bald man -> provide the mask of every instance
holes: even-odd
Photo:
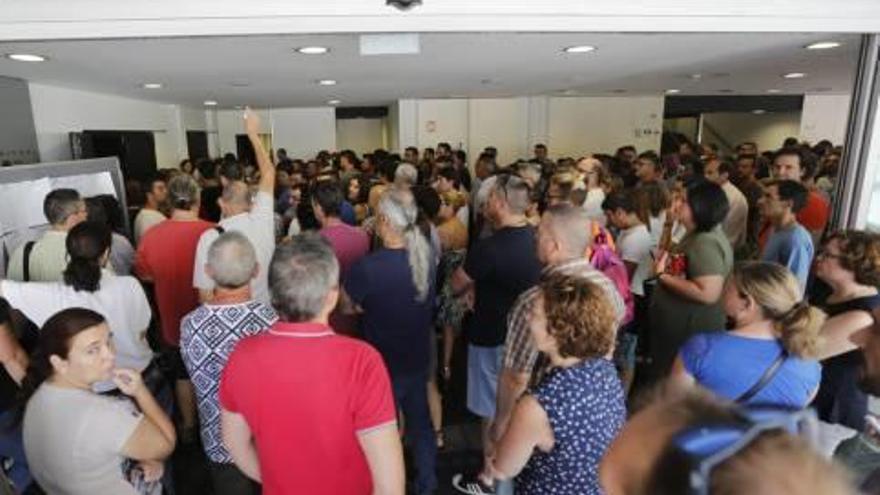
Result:
[[[218,200],[222,217],[218,227],[209,230],[202,234],[197,247],[193,278],[193,285],[198,291],[202,302],[212,301],[215,283],[205,270],[210,246],[222,233],[230,231],[240,232],[248,239],[255,249],[259,270],[257,275],[251,283],[251,289],[254,300],[270,305],[267,269],[270,263],[275,247],[274,201],[275,169],[267,152],[259,138],[260,124],[259,116],[248,109],[243,116],[247,134],[255,151],[260,175],[260,179],[255,194],[248,185],[241,181],[230,181],[225,184],[221,196]]]

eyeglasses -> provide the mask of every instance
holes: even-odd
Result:
[[[842,259],[845,257],[844,256],[836,254],[831,253],[826,250],[820,250],[816,255],[817,260],[818,259]]]
[[[747,447],[759,436],[770,431],[781,431],[802,437],[813,447],[817,447],[819,437],[818,420],[813,410],[791,411],[777,409],[752,407],[736,410],[737,421],[729,423],[697,425],[676,435],[673,439],[673,447],[685,457],[690,465],[688,480],[689,495],[709,495],[711,474],[715,468]]]

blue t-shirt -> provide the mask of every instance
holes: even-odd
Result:
[[[792,227],[774,231],[767,241],[761,257],[762,261],[775,262],[787,267],[798,279],[803,294],[805,289],[813,258],[814,250],[812,239],[808,231],[799,224],[794,224]]]
[[[408,261],[408,255],[405,249],[387,249],[383,248],[358,260],[349,271],[344,283],[345,290],[354,303],[358,304],[363,310],[360,320],[360,325],[364,338],[380,352],[392,377],[427,372],[430,361],[430,341],[432,330],[435,269],[431,270],[428,283],[429,291],[423,302],[418,300]]]
[[[681,349],[680,354],[686,370],[702,386],[720,396],[732,400],[736,399],[757,383],[782,350],[779,340],[769,340],[745,337],[727,332],[711,332],[697,335],[688,340]],[[748,403],[798,409],[805,408],[820,382],[822,366],[815,360],[806,360],[790,357],[784,361],[775,377],[760,390]]]

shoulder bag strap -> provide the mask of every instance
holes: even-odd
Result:
[[[30,282],[30,259],[31,253],[35,244],[35,241],[30,241],[25,244],[23,252],[22,266],[23,270],[23,282]]]
[[[784,348],[777,357],[765,371],[758,381],[748,390],[740,396],[735,399],[735,402],[742,404],[747,402],[760,392],[778,373],[788,356]]]

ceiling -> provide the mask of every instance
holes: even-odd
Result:
[[[549,94],[554,95],[622,96],[656,94],[672,88],[681,90],[680,95],[766,95],[768,89],[778,89],[781,94],[848,93],[852,89],[859,39],[856,35],[800,34],[622,34],[560,33],[437,33],[420,35],[420,54],[360,56],[358,35],[297,35],[30,42],[0,43],[0,54],[35,53],[49,57],[49,61],[35,64],[0,58],[0,75],[20,78],[30,81],[200,108],[205,100],[216,100],[223,109],[246,104],[257,107],[324,106],[329,99],[340,99],[343,106],[383,105],[402,98],[501,97]],[[804,50],[804,45],[825,39],[844,43],[838,48],[820,51]],[[330,47],[327,55],[308,56],[295,53],[293,48],[314,45]],[[588,54],[563,54],[563,47],[586,44],[598,47]],[[790,80],[780,77],[787,72],[805,72],[806,78]],[[163,84],[160,90],[147,90],[141,86],[149,81]],[[319,79],[336,79],[337,86],[318,86]]]

